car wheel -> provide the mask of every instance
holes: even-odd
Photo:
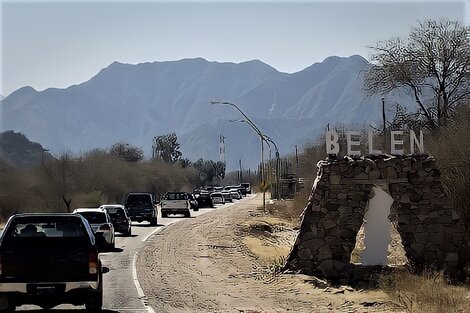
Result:
[[[184,216],[188,218],[191,217],[191,214],[189,210],[186,212],[185,212]]]
[[[153,226],[157,226],[158,222],[157,224],[157,218],[154,218],[150,220],[150,225]]]
[[[132,229],[130,226],[129,228],[125,233],[124,235],[128,237],[132,235]]]
[[[168,214],[166,213],[161,213],[162,217],[163,218],[169,217],[168,216]]]
[[[85,308],[87,312],[101,312],[103,303],[103,295],[102,290],[95,292],[91,292],[86,300],[85,304]]]
[[[0,297],[0,311],[3,312],[15,312],[16,308],[15,304],[5,295]]]
[[[193,211],[199,211],[199,210],[198,206],[197,208],[194,208]]]

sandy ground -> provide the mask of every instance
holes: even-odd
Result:
[[[261,204],[261,196],[252,196],[235,204],[167,227],[149,239],[146,246],[141,250],[137,264],[138,277],[150,305],[158,312],[398,312],[403,311],[381,291],[371,291],[355,290],[349,287],[334,288],[326,286],[305,275],[274,274],[274,269],[282,263],[288,253],[295,235],[294,227],[284,221],[264,214],[258,208]]]

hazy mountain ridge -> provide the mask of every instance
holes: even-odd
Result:
[[[252,118],[259,127],[277,143],[282,154],[292,152],[295,144],[301,145],[307,140],[313,140],[330,123],[360,124],[373,121],[380,116],[380,96],[365,99],[361,91],[363,80],[362,71],[368,62],[360,56],[352,56],[348,58],[330,57],[293,74],[282,73],[258,60],[239,63],[226,63],[210,62],[201,58],[176,61],[145,63],[134,65],[115,62],[103,69],[89,81],[63,89],[52,88],[39,92],[30,87],[20,88],[1,101],[3,129],[19,131],[56,153],[65,150],[80,152],[99,147],[104,148],[120,140],[140,146],[150,155],[151,140],[155,136],[175,131],[179,138],[184,156],[194,160],[200,157],[218,159],[218,138],[220,133],[227,137],[227,168],[235,168],[238,159],[242,158],[247,166],[255,167],[259,159],[259,141],[248,125],[240,123],[229,123],[228,119],[237,119],[242,117],[233,107],[209,105],[210,100],[222,100],[236,103]],[[237,150],[237,155],[229,153]]]
[[[39,143],[29,141],[23,134],[11,131],[8,131],[0,133],[0,162],[13,166],[20,167],[28,167],[38,165],[42,163],[43,157],[47,160],[52,158]]]

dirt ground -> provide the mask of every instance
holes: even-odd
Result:
[[[253,196],[233,205],[171,225],[149,239],[147,244],[139,254],[137,265],[138,277],[150,305],[158,312],[402,312],[403,310],[389,299],[386,294],[379,290],[355,290],[347,286],[333,288],[306,275],[275,274],[275,269],[281,265],[288,253],[295,236],[294,226],[284,220],[264,214],[259,208],[261,204],[261,196]]]

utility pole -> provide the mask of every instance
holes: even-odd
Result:
[[[243,181],[242,176],[242,161],[243,160],[239,159],[239,163],[240,179],[240,185],[241,185]]]
[[[385,99],[386,98],[382,97],[382,110],[383,128],[382,132],[383,140],[383,148],[387,146],[386,123],[385,106]]]
[[[221,162],[225,164],[225,136],[219,135],[219,157]]]
[[[42,152],[42,165],[44,169],[45,167],[45,152],[49,152],[51,150],[45,149],[43,149]]]
[[[264,173],[264,144],[265,140],[264,136],[260,130],[239,107],[235,104],[228,102],[215,101],[211,101],[209,102],[213,105],[229,105],[237,109],[242,115],[245,119],[246,123],[248,123],[253,130],[259,135],[261,144],[261,170],[260,168],[261,174],[261,186],[263,190],[263,211],[265,211],[265,185],[266,185]]]
[[[299,169],[298,152],[297,145],[295,145],[295,150],[296,166],[296,174],[295,187],[294,191],[295,189],[295,194],[297,194],[297,184],[299,177]]]

